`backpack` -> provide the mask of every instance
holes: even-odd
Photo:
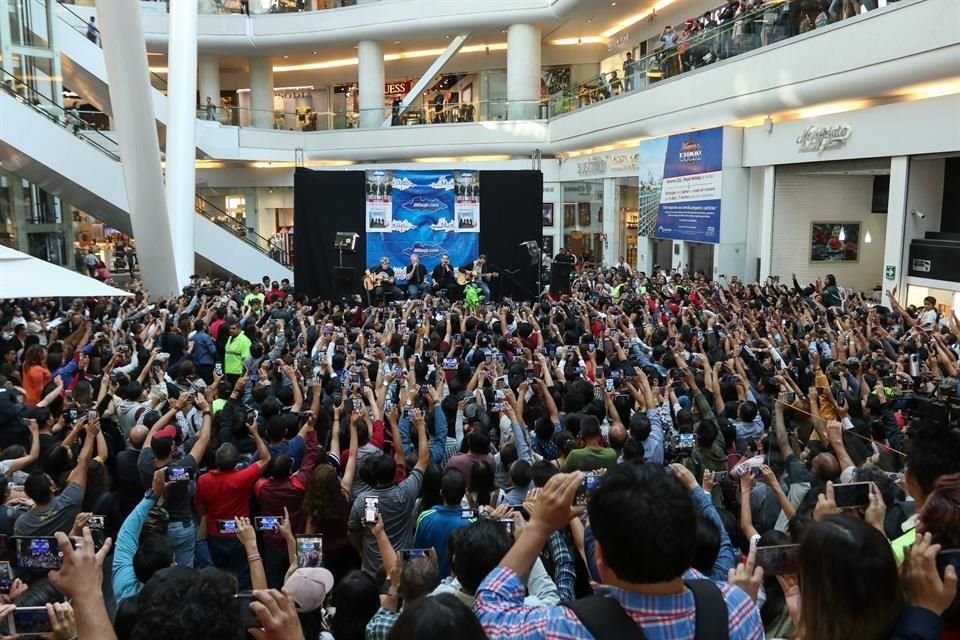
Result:
[[[596,640],[647,640],[644,632],[614,599],[597,595],[563,604],[574,613],[582,624]],[[719,587],[708,579],[684,580],[684,585],[693,592],[695,604],[695,640],[729,640],[729,623],[727,606]]]

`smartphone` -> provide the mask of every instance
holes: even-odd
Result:
[[[379,510],[379,496],[366,496],[364,499],[364,524],[369,525],[374,525],[378,522]]]
[[[243,629],[257,628],[261,628],[262,625],[252,610],[250,605],[255,601],[251,591],[241,591],[234,597],[237,607],[237,618],[241,621]]]
[[[511,518],[501,518],[497,520],[498,525],[500,525],[511,540],[514,538],[515,524],[514,520]]]
[[[948,565],[953,565],[956,571],[960,576],[960,549],[943,549],[938,552],[936,559],[937,570],[940,577],[943,578],[945,570]]]
[[[352,406],[354,411],[361,411],[363,408],[363,401],[359,398],[353,398],[352,401]]]
[[[728,472],[715,472],[713,475],[715,485],[726,481],[728,476]]]
[[[403,563],[419,558],[425,558],[429,556],[429,549],[403,549],[401,552],[401,558]]]
[[[453,339],[455,345],[460,345],[462,342],[462,334],[454,334]]]
[[[532,386],[535,382],[535,370],[531,368],[529,369],[525,369],[525,375],[528,386]]]
[[[223,369],[222,364],[218,362],[219,363],[216,363],[214,367],[214,371],[215,375],[219,377],[223,375]]]
[[[9,594],[14,580],[14,575],[9,561],[0,561],[0,594]]]
[[[787,403],[791,404],[795,402],[796,400],[796,393],[794,392],[786,392],[785,397]]]
[[[105,527],[105,516],[101,515],[90,515],[87,521],[87,527],[92,530],[103,530]]]
[[[782,545],[761,547],[756,547],[756,566],[764,568],[764,576],[797,574],[799,570],[799,544]]]
[[[476,517],[475,511],[471,509],[461,509],[461,519],[472,519]]]
[[[87,423],[90,424],[98,420],[98,414],[96,410],[89,410],[87,413]]]
[[[52,625],[46,607],[18,607],[13,611],[12,630],[18,638],[37,638],[44,637],[53,631]]]
[[[310,568],[321,567],[323,564],[323,536],[319,534],[302,534],[295,537],[296,541],[297,564],[299,568]]]
[[[217,522],[217,531],[221,534],[236,535],[236,523],[234,520],[220,519]]]
[[[168,467],[165,470],[165,482],[183,482],[188,481],[192,478],[189,470],[184,468]]]
[[[870,482],[858,482],[860,483],[834,484],[834,494],[836,506],[841,509],[845,508],[864,507],[869,506]]]
[[[598,378],[604,378],[604,370],[603,366],[599,365],[595,367],[595,377]]]
[[[419,390],[420,394],[423,396],[428,396],[430,392],[430,388],[429,385],[420,385]]]
[[[607,392],[613,392],[614,390],[614,380],[611,378],[607,378],[605,383],[605,387]]]
[[[594,343],[588,343],[587,348],[588,352],[594,352],[596,349],[596,344]]]
[[[70,389],[65,392],[65,399],[67,403],[73,403],[74,397],[73,398],[73,393]]]
[[[573,502],[573,506],[585,506],[590,498],[600,486],[601,475],[593,472],[584,473],[584,478],[580,486],[576,491]]]
[[[275,532],[279,530],[279,526],[283,521],[283,516],[256,516],[254,519],[254,525],[256,530],[261,531],[266,531]]]
[[[56,538],[52,537],[16,537],[16,557],[18,566],[22,568],[33,569],[56,570],[60,569],[63,559],[63,555],[59,548]]]
[[[454,370],[458,368],[458,362],[456,358],[445,358],[442,362],[442,368],[446,370]]]
[[[695,442],[695,438],[694,434],[685,433],[681,433],[679,436],[679,447],[685,449],[692,449]]]

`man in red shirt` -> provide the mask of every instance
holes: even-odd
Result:
[[[216,469],[204,474],[198,478],[195,501],[199,515],[206,518],[208,547],[214,566],[238,576],[241,590],[251,588],[248,562],[243,546],[235,534],[219,532],[217,522],[227,520],[231,521],[238,516],[249,517],[252,489],[270,459],[270,451],[259,435],[256,425],[251,424],[248,429],[257,446],[258,460],[243,469],[237,470],[240,457],[238,449],[232,443],[224,443],[217,450],[215,456]]]

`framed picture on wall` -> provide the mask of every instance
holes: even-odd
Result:
[[[543,227],[554,227],[554,203],[542,203],[542,215],[543,219],[542,224]]]
[[[544,256],[552,258],[554,254],[553,243],[554,238],[551,234],[550,236],[543,236],[542,241],[542,251]]]
[[[578,221],[580,226],[590,226],[591,222],[591,216],[590,203],[586,202],[578,202]]]
[[[564,227],[572,227],[576,225],[576,203],[563,203],[564,219]]]
[[[860,237],[860,230],[861,226],[859,222],[813,222],[811,226],[811,237],[810,262],[855,262],[859,261]]]

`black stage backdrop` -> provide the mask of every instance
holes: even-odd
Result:
[[[356,254],[343,254],[343,266],[353,268],[350,292],[362,292],[362,276],[366,263],[365,220],[365,173],[361,171],[331,172],[297,168],[295,175],[294,218],[295,290],[308,296],[332,299],[339,292],[335,286],[335,270],[339,265],[339,257],[333,246],[336,232],[358,233]],[[538,171],[502,171],[480,170],[480,250],[502,275],[492,282],[493,295],[532,298],[537,290],[537,266],[531,266],[529,252],[519,244],[529,240],[541,241],[542,233],[542,173]]]

